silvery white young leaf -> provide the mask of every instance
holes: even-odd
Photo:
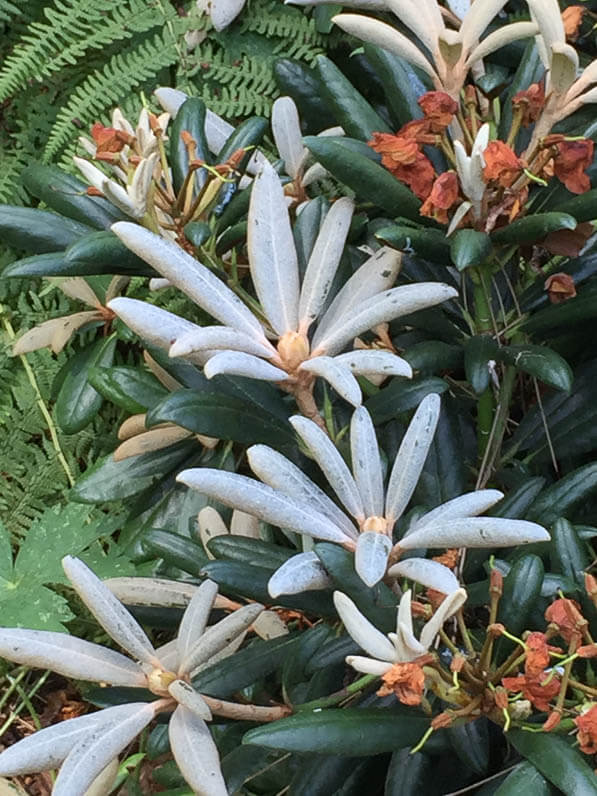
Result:
[[[447,619],[459,610],[466,600],[467,594],[463,588],[458,590],[447,596],[441,604],[430,620],[426,623],[421,632],[420,637],[421,644],[428,650],[436,636]]]
[[[102,171],[87,160],[76,156],[73,156],[73,161],[78,168],[89,183],[98,190],[103,192],[104,184],[108,181],[108,177]]]
[[[153,177],[153,172],[156,164],[159,158],[158,152],[155,152],[148,157],[141,160],[135,169],[133,179],[128,191],[136,207],[146,212],[147,203],[147,199]]]
[[[63,568],[73,587],[81,599],[107,633],[124,649],[136,659],[154,665],[156,661],[155,651],[148,637],[133,617],[113,594],[91,570],[82,561],[71,556],[67,556],[61,560]]]
[[[256,603],[251,603],[240,608],[222,619],[216,624],[208,628],[197,641],[192,649],[188,650],[179,667],[179,675],[187,674],[203,663],[209,660],[227,646],[235,641],[238,636],[244,632],[264,609],[263,605]]]
[[[451,593],[459,588],[458,580],[449,568],[438,562],[422,558],[409,558],[390,567],[387,576],[395,578],[406,578],[420,583],[426,587],[447,594]]]
[[[436,394],[431,394],[425,397],[417,409],[403,438],[392,469],[387,489],[385,517],[391,522],[399,518],[409,502],[418,481],[428,453],[439,418],[440,406],[440,397]]]
[[[196,643],[206,627],[212,607],[218,591],[218,584],[206,579],[198,588],[184,614],[180,624],[177,639],[177,644],[179,659],[183,660]]]
[[[83,302],[96,309],[101,308],[101,303],[89,284],[83,278],[77,277],[64,279],[60,284],[59,287],[62,292],[69,297]]]
[[[344,7],[371,10],[385,11],[388,9],[384,0],[343,0],[342,4]],[[289,5],[304,6],[314,6],[330,4],[336,4],[336,0],[285,0],[285,3]]]
[[[209,551],[208,546],[209,541],[217,536],[229,535],[229,530],[218,511],[209,505],[200,510],[197,520],[199,528],[201,541],[209,558],[213,559],[215,556]]]
[[[146,605],[170,607],[186,607],[198,589],[192,584],[160,578],[133,576],[135,577],[115,577],[103,581],[104,585],[123,603],[133,605]]]
[[[405,550],[425,547],[432,548],[477,547],[506,547],[535,542],[549,541],[550,537],[547,531],[539,525],[528,521],[489,517],[475,517],[471,518],[459,518],[424,526],[400,540],[400,547]]]
[[[113,461],[121,461],[130,457],[161,449],[192,436],[192,433],[185,429],[173,425],[169,425],[161,428],[152,428],[128,439],[118,446],[113,453]]]
[[[251,275],[257,295],[265,314],[276,332],[281,335],[289,331],[296,331],[298,326],[299,279],[297,255],[282,186],[278,176],[272,166],[268,162],[255,179],[251,195],[248,217],[247,243]]]
[[[412,30],[432,53],[437,50],[437,40],[444,27],[443,21],[436,0],[429,4],[422,0],[415,2],[411,0],[386,0],[386,5],[398,18],[402,23]],[[429,13],[429,7],[435,7],[437,14]]]
[[[58,767],[62,762],[76,743],[97,724],[96,717],[101,714],[94,713],[67,720],[38,731],[26,737],[22,740],[10,746],[0,754],[0,776],[17,776],[44,771]]]
[[[531,17],[538,25],[540,29],[540,35],[547,50],[551,54],[553,46],[559,44],[564,44],[565,40],[565,31],[558,2],[555,0],[526,0],[531,13]]]
[[[228,791],[221,772],[218,752],[208,727],[205,722],[183,706],[178,705],[169,722],[169,735],[172,752],[175,760],[185,780],[199,796],[228,796]]]
[[[300,328],[305,334],[311,324],[320,314],[330,289],[342,255],[350,226],[354,209],[354,202],[346,196],[337,200],[331,207],[325,218],[318,234],[306,268],[300,295],[299,310],[299,320]]]
[[[421,69],[433,79],[438,81],[435,71],[430,63],[416,46],[404,35],[400,33],[391,26],[378,20],[361,15],[353,14],[339,14],[332,18],[332,21],[347,33],[365,41],[378,46],[405,59],[415,66]]]
[[[360,612],[352,600],[342,592],[336,591],[333,597],[335,606],[342,621],[347,631],[356,643],[371,656],[377,659],[391,662],[394,660],[395,650],[389,639],[373,626]]]
[[[357,307],[372,296],[390,288],[394,283],[400,269],[402,257],[401,253],[387,247],[383,247],[361,265],[339,291],[322,317],[319,322],[313,340],[313,349],[317,345],[320,338],[336,319],[353,307]]]
[[[479,60],[483,59],[495,51],[514,41],[525,38],[529,38],[536,35],[539,31],[538,26],[533,22],[519,22],[508,25],[504,25],[489,35],[478,45],[473,49],[469,57],[469,63],[472,64]]]
[[[504,497],[500,490],[488,489],[471,492],[452,499],[421,516],[412,524],[405,535],[409,535],[413,531],[426,525],[457,517],[469,517],[481,514]]]
[[[359,407],[353,414],[350,427],[350,440],[352,460],[352,469],[359,492],[363,501],[365,514],[369,516],[383,516],[384,510],[384,493],[382,467],[378,444],[371,418],[367,410],[363,407]]]
[[[400,376],[412,378],[412,369],[408,362],[395,354],[388,351],[374,350],[354,350],[335,356],[333,360],[349,368],[352,373],[368,376],[372,375],[391,376]]]
[[[28,666],[52,670],[67,677],[124,686],[143,687],[146,681],[144,673],[138,665],[119,653],[104,647],[61,633],[46,631],[11,628],[0,628],[0,656],[16,663],[27,664]]]
[[[247,457],[251,468],[261,481],[280,492],[299,501],[303,505],[309,505],[325,516],[341,529],[348,537],[356,540],[358,531],[350,520],[323,491],[306,476],[300,469],[281,454],[265,445],[253,445],[247,451]]]
[[[138,204],[122,186],[106,178],[102,185],[102,192],[109,201],[125,214],[133,218],[140,219],[146,213],[146,203]]]
[[[119,769],[119,762],[118,758],[113,758],[94,780],[89,788],[85,792],[84,796],[105,796],[111,792],[115,783]]]
[[[355,571],[367,586],[372,587],[384,577],[387,567],[388,557],[392,547],[392,542],[386,535],[372,531],[365,531],[359,535],[355,553]]]
[[[315,552],[310,551],[293,556],[278,568],[271,577],[268,583],[268,590],[271,597],[275,599],[282,594],[297,594],[304,591],[325,589],[334,585]]]
[[[346,542],[346,535],[325,516],[308,505],[287,496],[253,479],[237,474],[209,468],[197,468],[183,471],[176,477],[178,481],[207,495],[212,497],[233,508],[240,508],[271,524],[292,530],[298,533],[305,533],[327,541]]]
[[[325,475],[329,483],[349,513],[360,522],[366,518],[361,497],[356,483],[341,455],[327,435],[313,421],[297,415],[290,418],[290,422]]]
[[[382,676],[391,669],[393,664],[388,662],[385,662],[362,656],[358,656],[350,655],[345,658],[346,663],[361,673]]]
[[[191,677],[195,677],[199,673],[205,669],[221,661],[234,654],[241,646],[246,636],[247,631],[243,631],[229,644],[217,653],[212,656],[205,661],[193,667],[189,673]],[[256,621],[263,615],[263,613],[259,615]],[[255,621],[252,626],[253,630],[255,627]]]
[[[399,624],[397,634],[390,634],[391,638],[395,635],[394,644],[398,654],[403,656],[404,661],[409,661],[424,654],[427,650],[416,638],[413,633],[408,630],[404,625]],[[401,646],[402,652],[398,653]]]
[[[188,98],[188,95],[179,90],[166,87],[159,87],[152,92],[163,109],[170,114],[173,119],[182,105]]]
[[[245,0],[211,0],[210,7],[210,15],[212,23],[216,31],[221,31],[231,23],[241,11],[245,3]]]
[[[127,247],[157,270],[203,309],[222,323],[259,339],[263,338],[263,331],[260,323],[243,302],[216,276],[177,245],[135,224],[124,222],[118,222],[110,227]]]
[[[97,727],[88,733],[74,746],[61,767],[52,792],[53,796],[81,796],[109,762],[121,752],[154,718],[155,711],[152,703],[133,703],[125,706],[131,709],[129,714],[110,724]]]
[[[447,4],[450,9],[461,21],[470,8],[471,4],[471,0],[447,0]]]
[[[412,597],[412,593],[411,589],[409,589],[403,593],[398,606],[396,625],[396,630],[398,634],[401,627],[406,629],[411,634],[413,633],[412,610],[411,611]]]
[[[179,704],[184,706],[190,711],[205,721],[210,721],[212,717],[211,711],[202,696],[197,692],[193,688],[190,684],[182,680],[175,680],[168,686],[168,692]]]
[[[506,4],[507,0],[487,0],[476,7],[474,3],[465,15],[459,33],[459,38],[463,45],[465,51],[470,50],[478,41],[481,35],[485,29]]]
[[[204,374],[208,379],[220,374],[238,375],[268,381],[285,381],[289,375],[284,371],[265,361],[249,354],[236,351],[224,351],[215,354],[207,362],[204,368]]]
[[[242,351],[249,354],[269,358],[277,352],[264,336],[261,341],[253,337],[248,337],[246,333],[225,326],[211,326],[209,327],[195,327],[192,331],[185,333],[176,339],[169,351],[169,357],[183,357],[198,351],[222,349],[236,351]]]
[[[169,642],[156,648],[156,654],[161,664],[165,671],[173,672],[177,670],[179,665],[179,661],[177,643],[177,639],[174,639]]]
[[[165,310],[140,300],[123,297],[119,297],[111,300],[108,305],[124,322],[131,329],[143,339],[153,345],[168,350],[174,341],[185,334],[198,328],[195,324]]]
[[[280,156],[284,161],[285,172],[294,180],[298,177],[305,154],[305,149],[302,139],[302,133],[297,108],[293,100],[287,96],[277,98],[272,106],[271,123],[274,140]]]
[[[321,338],[317,335],[317,343],[314,337],[312,348],[314,353],[320,352],[332,355],[340,351],[353,338],[383,322],[387,322],[407,314],[433,306],[457,295],[457,291],[444,283],[420,283],[393,288],[375,296],[339,316]]]
[[[309,372],[326,380],[335,390],[339,395],[354,406],[360,405],[362,400],[361,390],[358,382],[349,369],[343,366],[334,359],[327,356],[317,356],[304,362],[299,366],[299,370]]]

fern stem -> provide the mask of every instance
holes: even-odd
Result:
[[[20,355],[19,357],[22,363],[30,383],[36,396],[36,401],[42,415],[46,422],[53,446],[59,461],[66,475],[70,487],[74,486],[75,480],[61,448],[56,428],[50,413],[45,403],[33,371],[25,355]],[[15,339],[16,335],[9,319],[5,315],[3,318],[3,324],[11,341]],[[4,308],[0,304],[0,312],[4,312]]]

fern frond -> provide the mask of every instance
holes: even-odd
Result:
[[[0,21],[10,21],[13,16],[17,16],[21,13],[20,9],[15,5],[7,0],[0,0]]]
[[[44,162],[50,162],[69,142],[73,135],[74,120],[78,120],[76,125],[86,127],[99,118],[109,109],[114,107],[133,90],[142,87],[144,83],[155,77],[160,70],[175,63],[178,57],[169,33],[163,35],[157,34],[151,39],[147,39],[134,48],[125,53],[119,53],[113,56],[101,71],[92,73],[73,93],[59,113],[45,148],[43,158]]]

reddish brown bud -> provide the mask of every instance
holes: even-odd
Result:
[[[505,688],[498,686],[495,690],[494,694],[494,698],[495,704],[499,709],[503,710],[508,708],[508,694]]]
[[[444,712],[434,717],[431,722],[431,725],[434,730],[450,727],[453,721],[452,717],[448,713]]]
[[[579,657],[584,658],[591,658],[597,656],[597,644],[590,644],[579,647],[576,651]]]
[[[561,715],[559,711],[555,710],[548,715],[548,717],[544,723],[543,722],[542,728],[545,732],[549,732],[555,729],[559,724],[561,719]]]
[[[460,672],[465,664],[466,660],[464,656],[460,654],[455,654],[450,664],[450,670],[453,672]]]
[[[500,637],[505,630],[504,625],[499,623],[495,623],[488,626],[487,630],[490,635],[495,638]]]

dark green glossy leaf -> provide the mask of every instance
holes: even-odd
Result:
[[[340,637],[332,639],[321,645],[320,649],[315,652],[311,658],[306,668],[306,673],[313,673],[319,669],[331,666],[343,662],[347,655],[358,654],[360,648],[349,635],[344,635]]]
[[[568,213],[572,216],[580,223],[597,219],[597,189],[592,189],[585,193],[574,197],[557,205],[556,208],[558,212]]]
[[[457,410],[457,404],[444,398],[436,431],[415,491],[415,501],[430,508],[434,507],[463,493],[466,485],[465,462],[467,452],[465,444],[466,440]]]
[[[111,454],[101,459],[79,479],[69,494],[71,499],[83,503],[100,503],[130,497],[155,484],[170,472],[181,470],[183,464],[197,449],[197,441],[184,441],[157,451],[143,454],[115,462]]]
[[[144,550],[151,553],[155,557],[162,557],[167,563],[197,578],[203,566],[208,562],[208,558],[202,546],[191,540],[176,533],[157,529],[151,529],[143,534],[142,543]]]
[[[293,232],[298,258],[301,275],[304,275],[314,244],[324,219],[329,209],[329,203],[324,196],[319,196],[304,205],[303,209],[298,216],[293,228]]]
[[[576,507],[591,495],[597,487],[597,463],[592,463],[572,471],[542,492],[530,508],[527,514],[527,518],[548,526],[558,518],[570,515]]]
[[[331,755],[310,755],[304,759],[290,783],[290,792],[295,796],[330,796],[330,794],[336,794],[347,778],[360,762],[359,758],[354,758]]]
[[[221,768],[229,793],[234,794],[241,791],[243,783],[249,778],[263,770],[267,769],[274,764],[279,755],[271,750],[263,749],[256,747],[238,746],[223,756],[221,763]]]
[[[141,413],[154,406],[169,393],[150,372],[133,367],[127,366],[108,367],[94,366],[89,370],[89,381],[92,385],[105,399],[132,414]]]
[[[448,384],[442,379],[435,377],[410,380],[402,377],[395,377],[391,382],[371,398],[366,401],[365,406],[371,415],[375,424],[379,424],[394,419],[400,414],[418,406],[425,396],[431,393],[441,394],[448,389]]]
[[[577,296],[559,304],[551,305],[531,315],[520,327],[526,332],[553,335],[555,331],[560,330],[564,327],[572,328],[579,323],[597,317],[597,285],[588,284],[581,290]]]
[[[81,351],[70,360],[67,374],[58,393],[54,409],[54,416],[57,424],[64,433],[73,434],[82,430],[93,420],[103,403],[103,396],[96,391],[89,379],[90,369],[96,366],[108,366],[112,363],[116,346],[116,338],[112,337],[108,340],[100,339]]]
[[[501,346],[497,353],[497,358],[537,378],[546,384],[560,390],[569,391],[572,386],[573,375],[570,366],[560,355],[546,346],[526,344],[524,345]]]
[[[316,133],[325,128],[333,127],[336,123],[335,117],[330,107],[321,96],[321,84],[314,71],[298,61],[284,58],[275,60],[273,70],[275,80],[282,94],[291,96],[296,103],[301,120],[305,122],[310,130]]]
[[[474,721],[459,725],[452,726],[446,730],[451,744],[458,757],[468,771],[472,771],[476,776],[483,776],[489,768],[490,744],[488,725],[488,720],[484,717],[480,717]]]
[[[279,668],[289,656],[293,656],[298,639],[296,634],[279,637],[265,641],[257,638],[247,647],[201,671],[199,675],[193,679],[193,686],[203,694],[223,699],[248,686]]]
[[[260,144],[263,137],[269,128],[268,120],[260,117],[252,117],[240,123],[231,134],[218,154],[218,162],[223,163],[240,149],[246,149],[245,161],[248,161],[254,152],[254,148]],[[244,161],[238,167],[239,171],[244,170]]]
[[[513,489],[498,503],[492,508],[491,512],[493,516],[517,519],[521,519],[525,518],[527,511],[541,491],[545,483],[545,479],[538,476],[526,478],[519,486]]]
[[[189,222],[184,228],[185,237],[197,248],[204,244],[209,238],[212,232],[211,227],[205,222]]]
[[[407,747],[393,753],[387,773],[385,787],[384,796],[418,796],[433,793],[432,784],[434,780],[434,766],[432,758],[423,752],[418,752],[413,755]]]
[[[13,262],[2,271],[2,278],[21,277],[60,276],[72,276],[72,266],[66,263],[64,257],[64,251],[36,255],[21,259]]]
[[[517,220],[493,233],[491,237],[492,242],[499,245],[529,243],[543,240],[551,232],[563,229],[575,229],[577,223],[574,217],[566,213],[554,212],[547,212],[526,216]]]
[[[586,544],[580,540],[574,526],[565,519],[560,518],[553,525],[551,529],[551,550],[550,555],[551,565],[554,570],[571,579],[579,588],[584,589],[584,573],[590,565],[591,561]]]
[[[373,132],[391,132],[386,123],[336,66],[332,61],[324,56],[318,56],[316,63],[316,73],[321,82],[323,96],[334,112],[338,124],[342,126],[347,135],[365,141],[371,140]]]
[[[252,744],[294,752],[306,752],[354,756],[355,752],[360,756],[375,755],[413,745],[418,742],[429,726],[429,720],[410,714],[406,715],[390,709],[330,709],[319,712],[301,713],[249,731],[243,738],[243,743]]]
[[[236,534],[217,536],[211,539],[208,544],[209,551],[218,559],[225,559],[231,561],[243,562],[273,569],[277,569],[294,554],[292,550],[254,538],[241,536]]]
[[[504,624],[512,634],[518,635],[526,628],[529,615],[533,609],[540,594],[544,577],[544,570],[542,561],[537,555],[526,554],[516,561],[505,578],[503,586],[503,594],[499,604],[498,621]]]
[[[205,122],[206,110],[204,102],[200,99],[195,97],[188,97],[178,110],[171,126],[169,133],[170,156],[169,161],[172,171],[172,176],[175,192],[179,193],[188,172],[189,160],[189,153],[181,136],[183,132],[187,132],[196,144],[196,158],[208,163],[212,162],[205,135]],[[206,171],[200,169],[194,173],[197,187],[201,187],[206,179]]]
[[[508,136],[512,122],[512,114],[513,110],[512,99],[519,91],[528,89],[531,84],[540,80],[544,73],[544,68],[535,42],[531,39],[526,46],[522,57],[519,62],[515,73],[510,83],[506,94],[501,103],[501,114],[499,138],[505,141]]]
[[[61,251],[80,238],[94,232],[93,228],[84,224],[49,211],[6,205],[0,205],[0,235],[4,244],[18,250],[22,250],[36,254]]]
[[[188,389],[183,389],[169,395],[148,413],[147,422],[148,427],[165,422],[172,422],[196,433],[200,433],[220,439],[232,440],[247,444],[262,443],[269,444],[277,448],[283,448],[294,444],[294,438],[289,424],[285,424],[277,418],[232,396],[217,392],[203,393]]]
[[[216,254],[220,256],[236,246],[243,244],[246,241],[248,224],[246,221],[242,221],[225,230],[219,238],[218,238],[216,246]]]
[[[383,227],[375,232],[376,238],[395,249],[409,253],[413,252],[425,259],[445,265],[450,255],[450,241],[441,230],[420,228],[403,225],[389,225]]]
[[[81,238],[67,248],[64,254],[64,260],[66,268],[62,273],[77,275],[114,274],[149,276],[159,276],[156,272],[130,250],[124,244],[112,231],[107,231],[96,232]]]
[[[366,58],[372,65],[382,81],[386,101],[394,126],[398,129],[411,120],[421,118],[423,114],[417,100],[427,89],[408,62],[399,56],[375,45],[365,42],[364,49]]]
[[[125,215],[104,198],[95,196],[90,196],[86,194],[87,185],[80,180],[57,167],[33,162],[22,173],[21,180],[29,193],[46,204],[50,209],[62,215],[98,229],[107,229],[115,222],[129,219]]]
[[[597,783],[594,772],[584,759],[579,750],[573,748],[567,740],[553,733],[531,733],[516,729],[508,732],[508,738],[519,753],[533,764],[544,776],[548,780],[560,789],[564,794],[588,796],[597,794]]]
[[[415,372],[419,372],[425,375],[429,375],[439,371],[443,372],[461,368],[463,360],[463,352],[461,346],[450,345],[441,341],[429,340],[411,346],[403,356]]]
[[[532,764],[527,761],[517,766],[507,777],[495,793],[495,796],[521,796],[521,794],[532,794],[532,796],[550,796],[552,790],[548,782],[538,770]]]
[[[489,361],[496,359],[498,347],[494,339],[489,335],[477,335],[468,339],[465,345],[464,354],[464,364],[466,376],[473,389],[477,395],[481,395],[489,386],[490,376],[490,371],[488,365]]]
[[[452,260],[458,271],[462,271],[470,267],[478,266],[485,262],[491,253],[492,249],[491,240],[487,234],[482,232],[471,229],[463,229],[455,232],[451,240],[450,249],[450,253]]]
[[[419,220],[420,202],[412,192],[380,165],[365,157],[323,137],[305,137],[304,142],[315,157],[332,175],[356,192],[358,197],[371,202],[393,216],[400,215],[413,220]]]

